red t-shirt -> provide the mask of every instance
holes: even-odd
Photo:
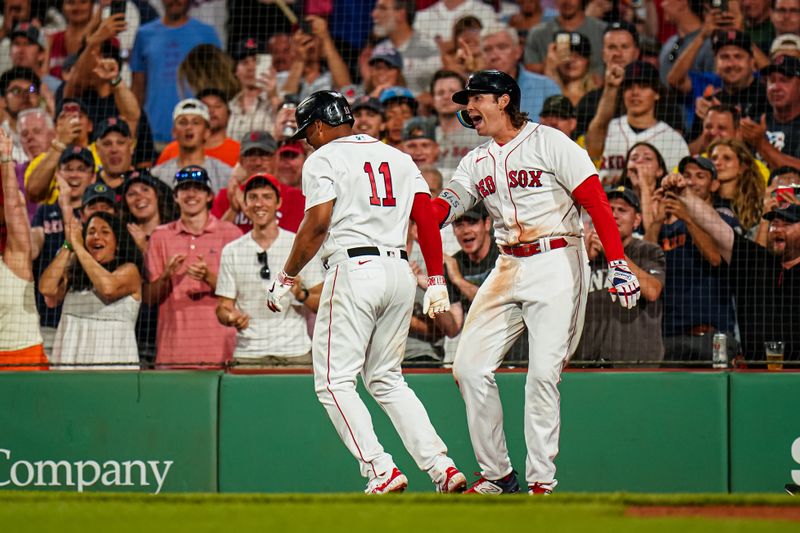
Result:
[[[305,204],[305,198],[300,189],[283,184],[281,184],[280,197],[282,202],[278,214],[279,227],[288,231],[296,233],[304,216]],[[228,210],[230,206],[228,198],[227,189],[222,189],[218,193],[213,203],[211,213],[220,220]],[[252,223],[243,212],[238,212],[233,222],[238,227],[245,233],[252,229]]]
[[[224,142],[217,147],[204,150],[206,156],[214,157],[222,161],[233,168],[238,162],[240,154],[240,143],[227,137]],[[172,141],[164,148],[159,157],[156,164],[158,165],[176,157],[179,155],[179,148],[176,141]]]

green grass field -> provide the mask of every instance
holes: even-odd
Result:
[[[381,497],[354,495],[163,495],[159,496],[61,493],[0,492],[0,530],[4,533],[29,532],[90,533],[102,531],[148,533],[159,531],[177,532],[246,531],[275,532],[354,532],[358,531],[419,533],[530,531],[551,533],[597,531],[624,533],[629,531],[658,532],[783,532],[800,530],[800,521],[729,518],[672,517],[649,518],[624,516],[628,507],[646,505],[685,506],[721,505],[743,507],[765,506],[800,507],[800,500],[789,496],[668,495],[662,496],[616,494],[598,495],[559,494],[545,498],[518,496],[486,498],[455,495],[393,495]]]

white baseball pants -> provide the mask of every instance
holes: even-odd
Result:
[[[526,479],[528,483],[555,483],[555,458],[558,452],[560,423],[560,398],[558,388],[561,371],[578,345],[583,326],[589,276],[589,268],[582,242],[525,258],[500,255],[495,268],[480,288],[466,318],[454,363],[453,372],[465,403],[471,441],[483,477],[493,480],[507,476],[512,470],[503,429],[503,414],[495,374],[507,351],[527,327],[529,338],[529,365],[525,387],[524,432],[527,446]]]
[[[316,392],[342,440],[359,463],[362,475],[370,479],[390,471],[395,465],[391,455],[385,452],[374,431],[370,414],[356,391],[356,382],[359,372],[368,391],[388,415],[407,449],[421,470],[428,472],[436,484],[444,479],[445,470],[454,463],[446,454],[446,446],[436,433],[422,404],[404,380],[401,369],[417,283],[406,260],[374,256],[361,256],[342,261],[331,267],[326,276],[314,331],[312,352]]]

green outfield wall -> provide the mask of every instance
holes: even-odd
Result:
[[[316,398],[310,374],[231,375],[212,372],[50,372],[46,373],[0,373],[0,490],[138,491],[143,492],[337,492],[362,490],[365,483]],[[800,388],[800,373],[655,372],[566,372],[562,384],[562,435],[558,466],[559,490],[584,492],[611,491],[654,492],[777,492],[794,477],[800,483],[800,417],[792,399]],[[420,373],[407,376],[457,463],[467,474],[477,470],[467,432],[463,403],[451,376],[446,373]],[[505,372],[497,376],[503,400],[509,449],[516,469],[524,479],[525,451],[521,426],[525,373]],[[417,469],[382,410],[363,393],[383,445],[409,477],[411,491],[434,491],[426,475]]]

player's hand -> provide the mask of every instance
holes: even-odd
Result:
[[[610,283],[609,293],[611,294],[612,301],[617,301],[618,297],[621,306],[630,309],[636,306],[638,300],[641,294],[639,279],[633,273],[624,259],[623,259],[609,262],[609,272],[608,276]]]
[[[450,307],[450,303],[446,286],[444,276],[430,276],[428,280],[428,286],[423,299],[423,314],[427,314],[430,318],[434,318],[436,314],[440,314],[449,311]]]
[[[287,275],[284,271],[281,271],[272,285],[266,293],[268,309],[273,312],[282,312],[284,309],[280,302],[291,290],[295,283],[295,278]]]

